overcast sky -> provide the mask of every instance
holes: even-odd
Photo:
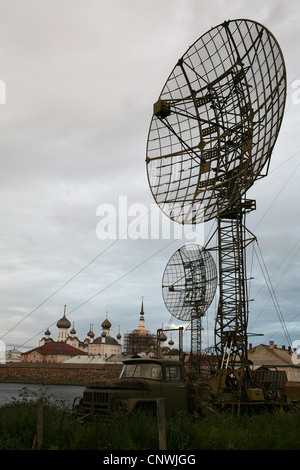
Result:
[[[120,241],[114,235],[104,241],[99,235],[104,207],[111,207],[121,219],[120,230],[126,229],[126,223],[135,222],[137,211],[150,210],[154,204],[147,181],[145,163],[147,137],[153,106],[176,62],[195,41],[208,30],[228,19],[247,18],[263,23],[276,37],[284,54],[288,77],[287,104],[282,127],[273,154],[268,176],[255,184],[247,195],[257,200],[257,210],[247,218],[247,227],[257,236],[258,242],[249,254],[248,262],[251,278],[249,331],[265,335],[251,338],[253,345],[274,340],[279,346],[287,343],[274,303],[270,298],[256,253],[261,252],[276,293],[276,300],[292,340],[300,340],[299,273],[299,241],[300,92],[299,37],[300,1],[252,0],[109,0],[0,0],[0,77],[2,88],[0,99],[1,213],[0,336],[8,347],[23,346],[23,350],[36,346],[49,326],[53,340],[57,337],[56,321],[63,315],[64,305],[80,339],[84,340],[92,324],[96,336],[100,335],[102,322],[107,315],[112,324],[111,333],[114,337],[120,329],[122,336],[137,326],[143,296],[146,328],[154,332],[164,324],[179,324],[168,312],[162,300],[161,283],[164,270],[171,255],[187,241],[170,237],[154,239],[150,216],[144,217],[151,235],[140,240],[135,229]],[[213,332],[217,295],[203,322],[203,346],[213,345]],[[204,242],[214,223],[199,229]]]

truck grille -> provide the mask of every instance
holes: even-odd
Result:
[[[107,393],[99,392],[94,392],[94,402],[98,404],[107,404],[108,402],[108,395]]]
[[[95,391],[84,391],[83,396],[83,403],[87,405],[93,406],[101,408],[107,408],[108,402],[108,393]]]

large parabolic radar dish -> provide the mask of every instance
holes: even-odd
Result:
[[[281,125],[286,97],[286,77],[284,61],[279,45],[270,31],[255,21],[239,19],[225,22],[213,28],[198,39],[179,60],[167,80],[155,105],[148,137],[146,159],[148,180],[154,199],[163,212],[171,219],[180,223],[198,223],[218,217],[244,195],[257,178],[264,176]]]

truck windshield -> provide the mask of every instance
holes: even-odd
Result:
[[[157,380],[161,380],[162,376],[162,370],[160,364],[150,363],[135,363],[131,364],[125,364],[120,377],[133,378],[131,377],[142,378]]]

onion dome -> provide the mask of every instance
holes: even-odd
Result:
[[[70,322],[66,317],[66,305],[65,307],[64,314],[62,318],[59,321],[58,319],[57,326],[59,328],[63,328],[67,329],[71,327],[71,323]]]
[[[111,325],[111,324],[107,318],[102,322],[102,324],[101,325],[103,329],[110,329]]]
[[[162,334],[160,336],[160,341],[165,342],[167,340],[167,336],[162,332]]]
[[[45,331],[44,335],[45,333],[45,336],[50,336],[51,334],[49,328]]]
[[[70,335],[74,336],[76,333],[76,331],[74,327],[74,321],[73,323],[73,327],[70,332]]]
[[[71,324],[68,319],[64,316],[57,322],[57,327],[60,328],[66,328],[66,329],[70,328]]]

